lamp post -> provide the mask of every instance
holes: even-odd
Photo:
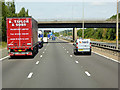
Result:
[[[82,29],[83,27],[82,32],[82,38],[84,38],[84,0],[83,1],[83,18]]]
[[[119,23],[119,19],[118,8],[118,0],[117,1],[117,13],[116,26],[116,50],[118,50],[118,44],[119,46],[118,37]]]

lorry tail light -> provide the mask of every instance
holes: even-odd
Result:
[[[33,50],[33,47],[31,47],[31,50]]]
[[[12,50],[16,52],[19,50]]]
[[[22,50],[24,52],[27,50]]]

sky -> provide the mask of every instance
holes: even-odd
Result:
[[[116,1],[118,0],[15,0],[16,8],[16,12],[18,13],[22,7],[24,7],[29,10],[29,15],[30,15],[37,20],[44,21],[62,20],[83,20],[83,7],[84,9],[84,19],[87,20],[105,20],[111,17],[111,16],[116,14],[117,6]]]
[[[38,20],[38,19],[41,20],[57,20],[55,19],[60,20],[79,20],[77,19],[82,20],[83,18],[83,2],[16,2],[16,12],[19,12],[22,7],[24,7],[29,10],[29,14],[34,18]],[[112,15],[116,14],[116,3],[114,2],[98,2],[100,3],[96,2],[84,2],[84,19],[89,20],[94,20],[92,19],[99,20],[104,20],[112,16]]]

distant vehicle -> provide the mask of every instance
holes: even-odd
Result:
[[[43,34],[40,34],[40,38],[44,39],[43,38]]]
[[[50,34],[47,35],[48,39],[50,39]]]
[[[89,53],[87,54],[91,55],[91,46],[90,39],[77,39],[73,45],[74,45],[74,54],[83,53]]]
[[[43,37],[43,42],[46,43],[48,42],[48,38],[47,37]]]
[[[18,18],[14,17],[16,18],[8,18],[6,19],[7,27],[7,47],[9,54],[11,57],[14,56],[26,56],[24,55],[30,56],[34,56],[36,52],[37,54],[38,50],[38,36],[37,38],[38,34],[38,25],[37,21],[36,21],[32,18]]]
[[[38,42],[39,46],[38,44],[39,48],[41,48],[43,47],[43,35],[41,30],[38,30]]]
[[[43,47],[43,38],[38,38],[38,40],[39,46],[38,44],[39,48],[41,48]]]
[[[57,39],[53,36],[52,39],[53,40]]]

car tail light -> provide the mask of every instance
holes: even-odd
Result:
[[[78,45],[78,43],[75,44]]]
[[[78,47],[79,46],[75,47],[78,48]]]

